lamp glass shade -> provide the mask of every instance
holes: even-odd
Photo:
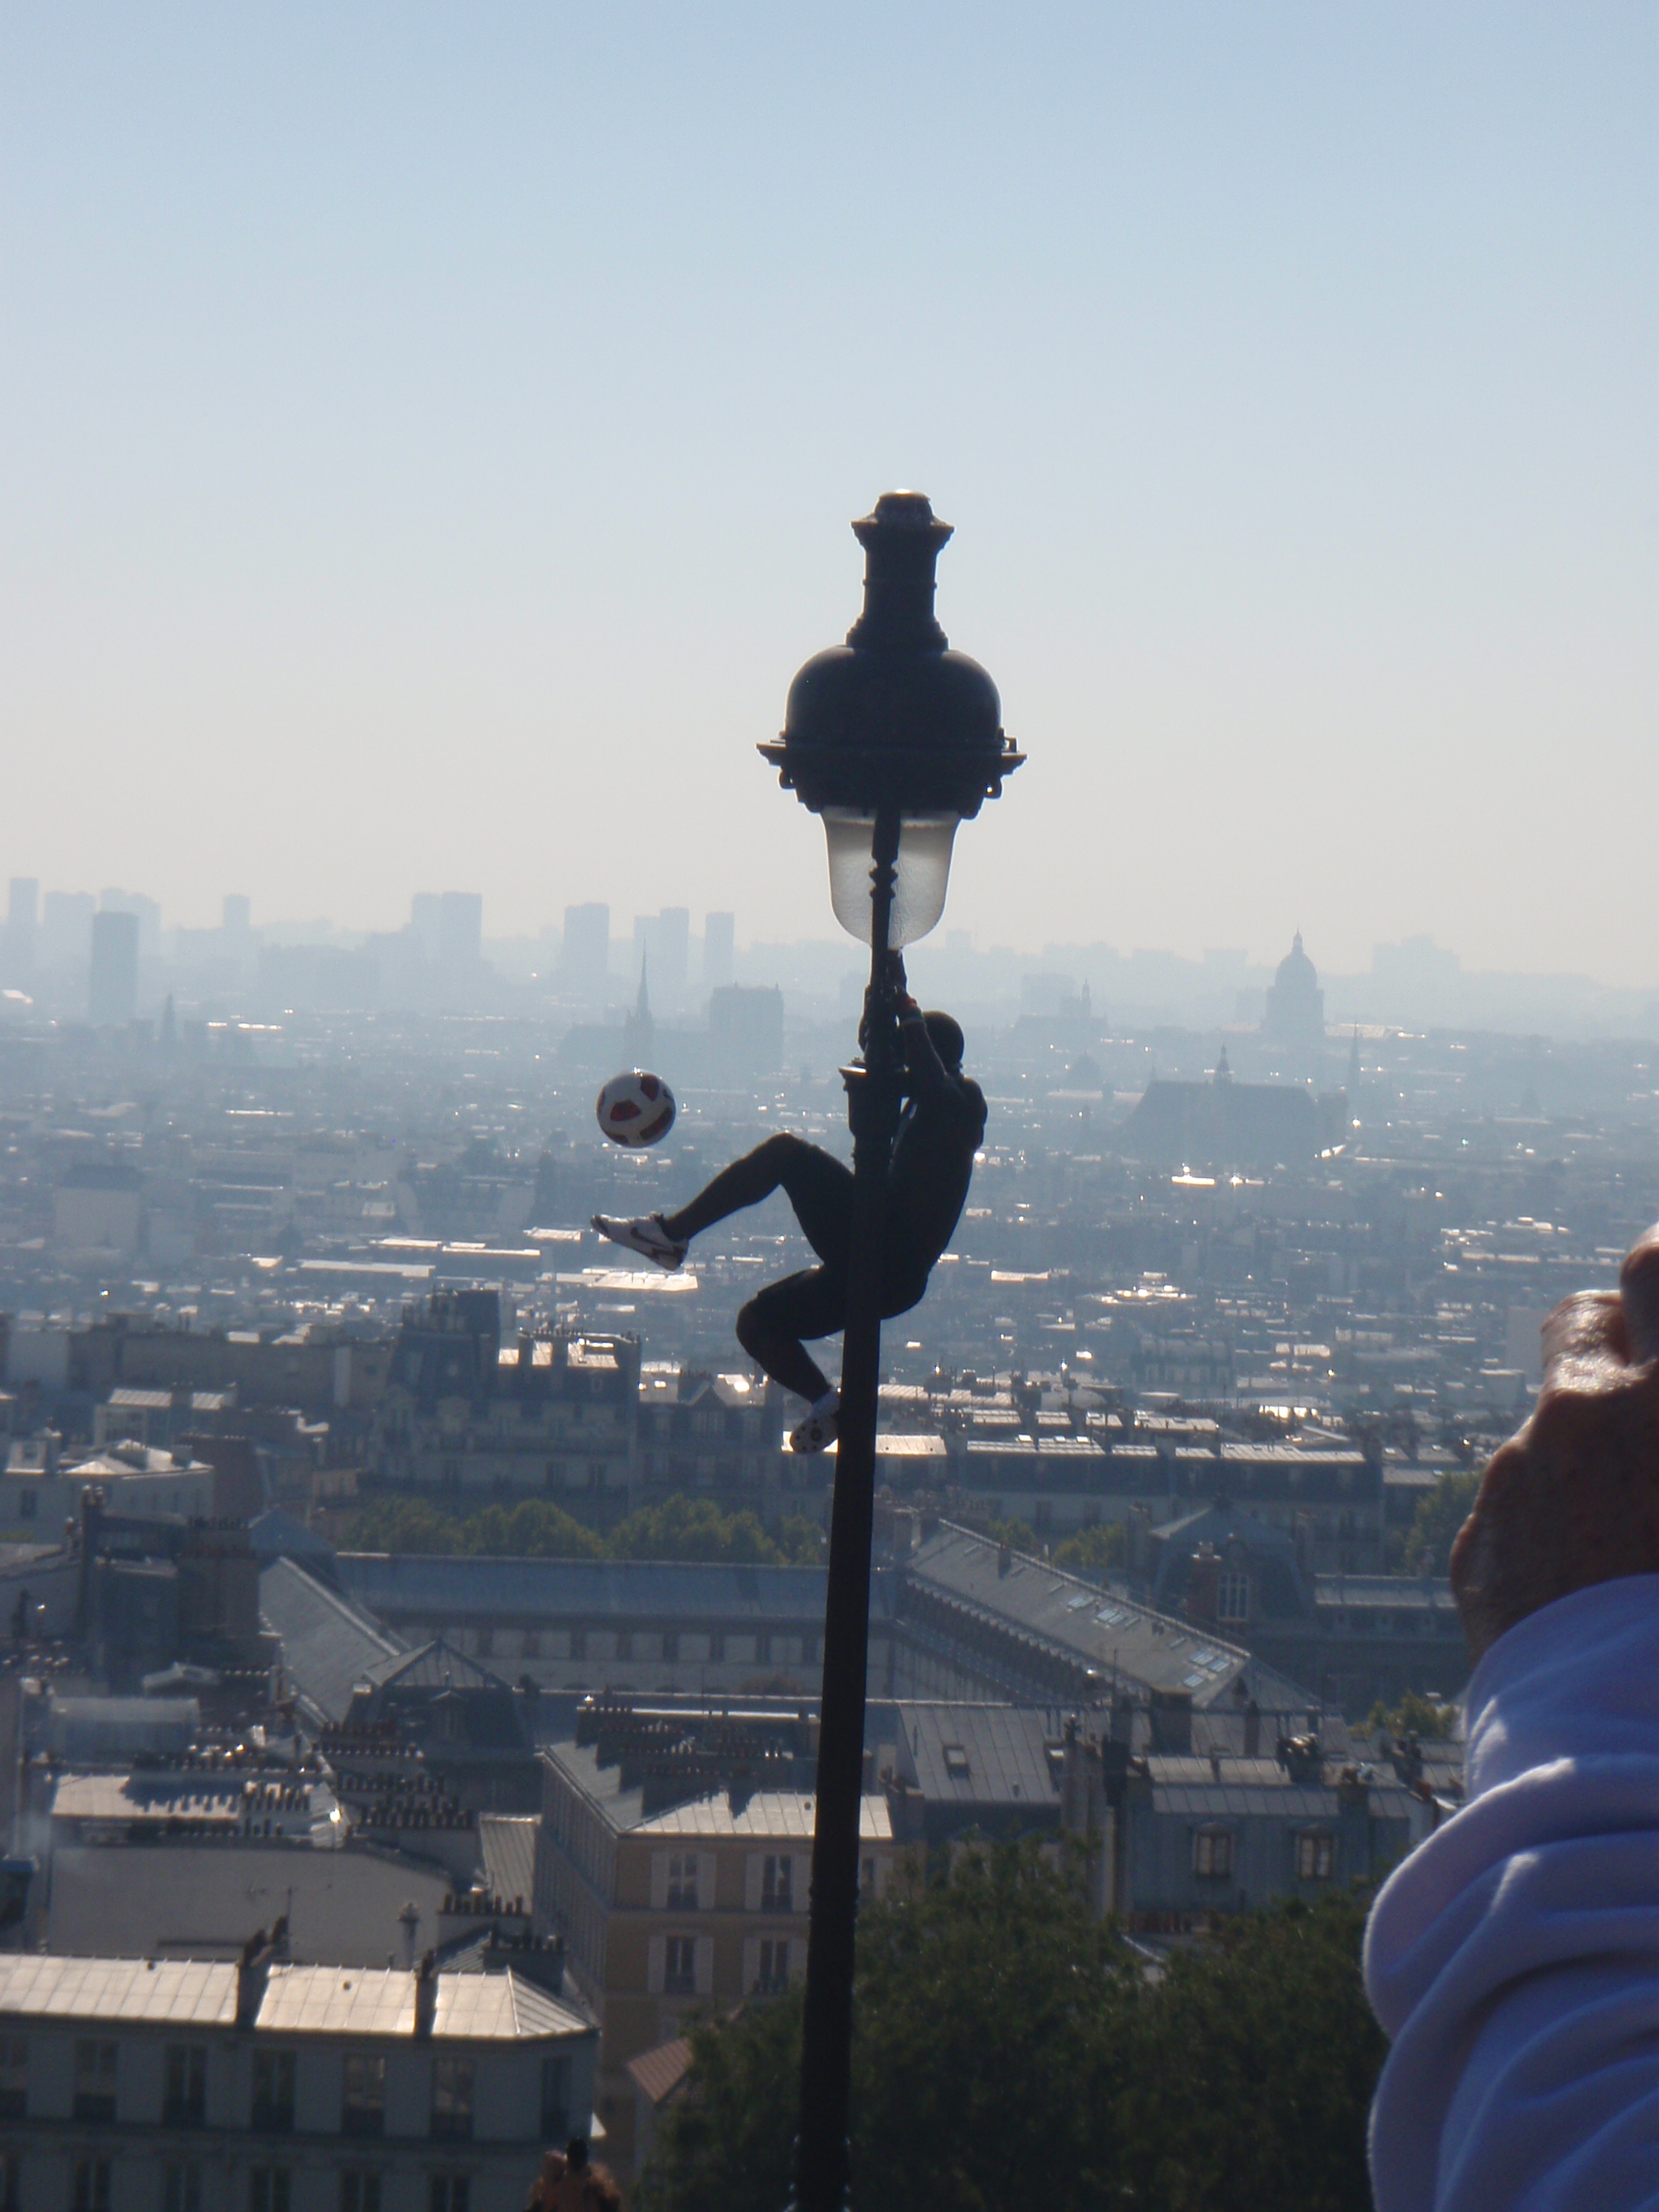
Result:
[[[945,908],[954,836],[960,817],[951,811],[902,817],[887,949],[898,951],[928,933],[939,922]],[[856,810],[826,807],[822,811],[827,841],[831,901],[836,920],[849,934],[866,946],[872,943],[872,881],[875,815]]]

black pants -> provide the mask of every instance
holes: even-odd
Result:
[[[760,1202],[780,1188],[787,1194],[801,1230],[822,1263],[763,1288],[738,1311],[738,1340],[769,1376],[809,1402],[824,1395],[830,1386],[801,1341],[838,1333],[846,1319],[854,1183],[850,1169],[823,1150],[787,1133],[779,1133],[722,1170],[688,1206],[663,1217],[665,1229],[678,1241],[687,1241],[732,1213]],[[880,1313],[884,1320],[908,1310],[925,1295],[930,1265],[928,1255],[890,1248],[884,1254]]]

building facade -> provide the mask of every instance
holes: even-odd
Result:
[[[150,1960],[0,1956],[0,2201],[21,2212],[519,2212],[544,2147],[588,2128],[597,2034],[570,2002],[511,1972],[471,1974],[282,1965],[266,1945],[235,1964]]]
[[[596,2099],[618,2172],[634,2170],[635,2092],[627,2066],[646,2051],[678,2038],[690,2020],[778,1993],[804,1972],[813,1820],[811,1789],[744,1790],[732,1785],[714,1795],[692,1795],[656,1761],[605,1757],[608,1745],[571,1741],[553,1745],[544,1753],[544,1795],[535,1893],[538,1919],[564,1937],[573,1974],[599,2015],[601,2037]],[[864,1893],[879,1897],[891,1879],[898,1852],[884,1797],[866,1796],[862,1814]]]

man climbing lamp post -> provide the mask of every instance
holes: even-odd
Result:
[[[890,1165],[902,1110],[906,1065],[899,1027],[904,990],[901,950],[933,928],[944,910],[954,832],[1024,760],[1001,731],[999,692],[986,671],[952,650],[933,616],[934,562],[951,532],[921,494],[893,492],[853,528],[866,554],[864,609],[844,644],[815,655],[793,678],[781,738],[758,749],[826,828],[832,905],[838,922],[872,950],[858,1064],[843,1071],[854,1145],[853,1213],[829,1567],[795,2192],[797,2212],[840,2212],[846,2194],[855,1922],[858,1905],[870,1571],[878,1410],[883,1240]]]

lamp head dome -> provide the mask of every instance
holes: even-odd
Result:
[[[804,664],[790,687],[781,737],[760,749],[812,811],[834,807],[970,817],[1022,758],[1001,731],[1000,694],[988,672],[968,655],[952,650],[933,613],[935,560],[952,532],[921,493],[901,490],[883,495],[872,514],[852,525],[866,556],[864,608],[843,643],[820,653]]]

